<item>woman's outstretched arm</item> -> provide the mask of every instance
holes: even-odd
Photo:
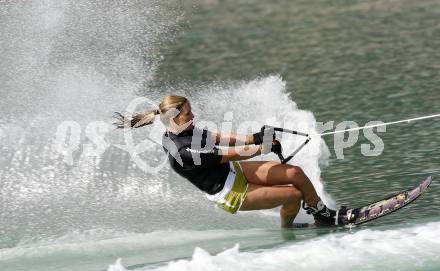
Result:
[[[253,134],[241,135],[243,134],[223,133],[211,133],[212,137],[215,138],[215,145],[226,146],[244,146],[253,144],[257,145],[261,145],[265,139],[270,141],[275,140],[275,131],[273,127],[266,128],[263,126],[259,132]]]
[[[261,147],[263,146],[259,145],[254,145],[256,146],[243,146],[226,148],[222,148],[221,151],[222,158],[220,163],[225,163],[231,161],[236,161],[249,159],[256,156],[260,155],[262,152]]]
[[[226,146],[241,146],[254,144],[254,139],[253,135],[231,134],[233,133],[216,133],[215,136],[215,145]]]

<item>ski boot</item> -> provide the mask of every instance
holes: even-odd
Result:
[[[344,206],[337,210],[333,210],[328,208],[322,201],[319,201],[316,208],[308,205],[304,201],[302,207],[306,210],[307,214],[313,215],[315,220],[315,224],[318,226],[329,226],[346,225],[352,223],[355,217],[351,214],[352,209],[348,209]]]

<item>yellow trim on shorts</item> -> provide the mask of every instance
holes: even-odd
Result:
[[[248,183],[243,173],[239,162],[232,161],[232,163],[236,172],[236,176],[235,177],[233,186],[230,192],[227,194],[222,202],[217,203],[217,206],[222,209],[229,213],[234,214],[237,212],[244,201],[245,200],[248,187]]]

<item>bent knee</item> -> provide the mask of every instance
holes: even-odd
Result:
[[[286,172],[288,178],[296,178],[305,176],[305,174],[301,167],[297,166],[290,165]]]

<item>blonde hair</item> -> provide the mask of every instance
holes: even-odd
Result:
[[[162,118],[168,110],[173,109],[180,110],[183,106],[188,100],[184,96],[169,95],[165,96],[160,104],[158,109],[151,110],[144,113],[138,113],[131,116],[124,116],[121,112],[117,112],[112,116],[118,120],[113,123],[117,128],[137,128],[152,124],[155,120],[155,116],[161,114],[161,120],[166,126],[168,123],[168,119]]]

